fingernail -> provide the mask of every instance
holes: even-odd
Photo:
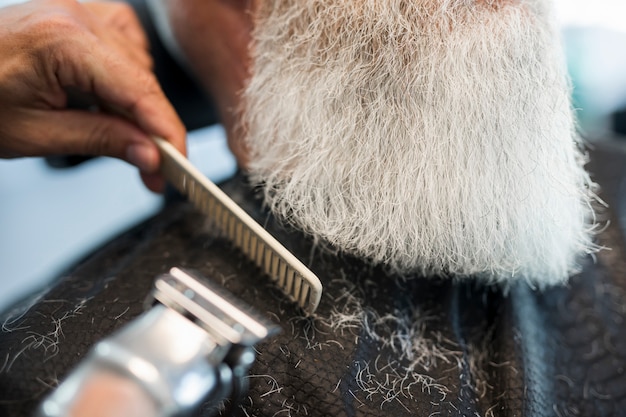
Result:
[[[158,169],[157,164],[157,151],[153,145],[146,143],[131,144],[127,149],[126,154],[127,161],[138,167],[142,172],[149,173],[153,173]]]

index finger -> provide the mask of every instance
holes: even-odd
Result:
[[[181,153],[186,154],[185,138],[186,134],[185,129],[174,109],[165,96],[154,75],[150,72],[133,64],[110,49],[104,48],[100,45],[94,45],[82,59],[87,66],[83,70],[83,87],[107,103],[119,108],[132,117],[133,121],[143,130],[149,134],[161,137],[172,143]]]

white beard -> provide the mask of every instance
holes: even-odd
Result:
[[[244,93],[243,123],[248,133],[252,179],[264,185],[266,199],[273,211],[281,218],[339,249],[390,266],[395,272],[434,275],[477,276],[497,283],[522,278],[539,287],[565,281],[576,268],[579,255],[595,250],[591,241],[593,185],[586,173],[570,105],[570,89],[548,0],[489,1],[455,0],[349,0],[327,1],[267,0],[260,9],[254,35],[252,76]]]

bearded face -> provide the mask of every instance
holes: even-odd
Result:
[[[522,279],[540,287],[565,281],[576,268],[578,256],[592,250],[592,184],[583,168],[584,158],[576,135],[569,95],[570,91],[558,38],[548,2],[543,0],[358,0],[321,1],[266,0],[255,11],[252,38],[250,76],[243,95],[242,122],[252,178],[264,186],[267,201],[277,216],[337,249],[387,265],[399,273],[444,274],[479,277],[498,282]]]

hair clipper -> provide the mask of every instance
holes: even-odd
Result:
[[[217,286],[191,272],[173,267],[169,272],[156,278],[152,292],[146,302],[147,311],[95,345],[88,355],[60,386],[39,406],[38,417],[98,415],[105,416],[104,408],[114,411],[110,413],[117,416],[133,415],[186,416],[203,406],[207,415],[217,411],[225,401],[227,407],[235,407],[247,390],[247,374],[256,357],[253,345],[278,332],[278,327],[264,319]],[[100,400],[104,401],[103,408],[97,408]],[[94,414],[94,406],[99,412]]]

